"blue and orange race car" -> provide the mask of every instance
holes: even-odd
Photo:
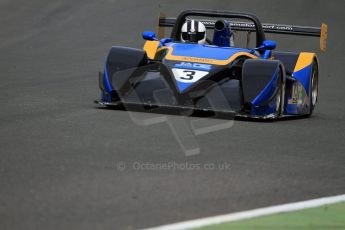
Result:
[[[97,103],[107,106],[124,107],[125,109],[140,108],[145,111],[165,109],[173,109],[182,110],[186,115],[190,111],[210,111],[216,114],[231,114],[235,116],[266,119],[292,116],[311,115],[316,105],[318,93],[319,63],[316,53],[307,52],[296,53],[275,51],[276,43],[265,38],[265,33],[287,34],[320,37],[320,46],[322,51],[326,50],[327,25],[323,24],[319,27],[312,27],[270,24],[262,24],[255,15],[247,13],[200,10],[188,10],[183,12],[176,18],[167,18],[160,15],[158,36],[153,32],[144,32],[143,37],[146,41],[143,49],[138,49],[116,46],[112,47],[108,55],[103,73],[99,73],[99,86],[101,90],[101,99]],[[239,30],[247,34],[247,44],[245,48],[236,46],[234,36]],[[172,27],[171,35],[167,39],[161,36],[164,27]],[[255,34],[255,43],[253,48],[249,48],[249,34]]]

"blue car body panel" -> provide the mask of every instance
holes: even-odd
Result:
[[[312,70],[312,66],[310,65],[298,71],[293,73],[292,76],[302,84],[306,92],[309,92],[310,84],[310,75]]]

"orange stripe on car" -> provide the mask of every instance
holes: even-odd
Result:
[[[167,47],[165,48],[157,50],[159,51],[164,49],[168,49],[169,50],[165,58],[168,60],[179,61],[192,62],[208,64],[217,65],[226,65],[230,63],[240,56],[244,56],[250,58],[257,59],[258,57],[254,55],[250,54],[246,52],[240,52],[236,53],[229,58],[230,59],[223,60],[211,59],[207,58],[203,58],[187,56],[176,56],[172,54],[173,50],[173,48],[171,47]]]
[[[146,42],[143,48],[146,51],[148,58],[153,59],[155,58],[155,55],[157,51],[159,44],[160,44],[159,41],[146,41]]]
[[[304,68],[312,64],[313,62],[316,57],[315,53],[300,52],[298,59],[293,72],[296,72],[303,69]]]

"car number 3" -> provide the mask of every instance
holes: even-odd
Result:
[[[196,73],[195,71],[185,70],[182,72],[185,73],[185,76],[180,76],[181,79],[186,80],[193,80],[193,78]]]
[[[195,82],[199,80],[208,74],[210,72],[204,71],[195,70],[183,69],[173,68],[172,71],[176,80],[180,82],[187,83],[191,83]]]

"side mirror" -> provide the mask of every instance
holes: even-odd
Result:
[[[269,50],[273,50],[275,49],[277,44],[276,43],[275,41],[267,40],[265,40],[262,45],[262,49]]]
[[[159,39],[156,38],[156,34],[153,32],[149,31],[145,31],[144,33],[143,31],[142,37],[143,35],[143,39],[150,41],[155,41]]]

